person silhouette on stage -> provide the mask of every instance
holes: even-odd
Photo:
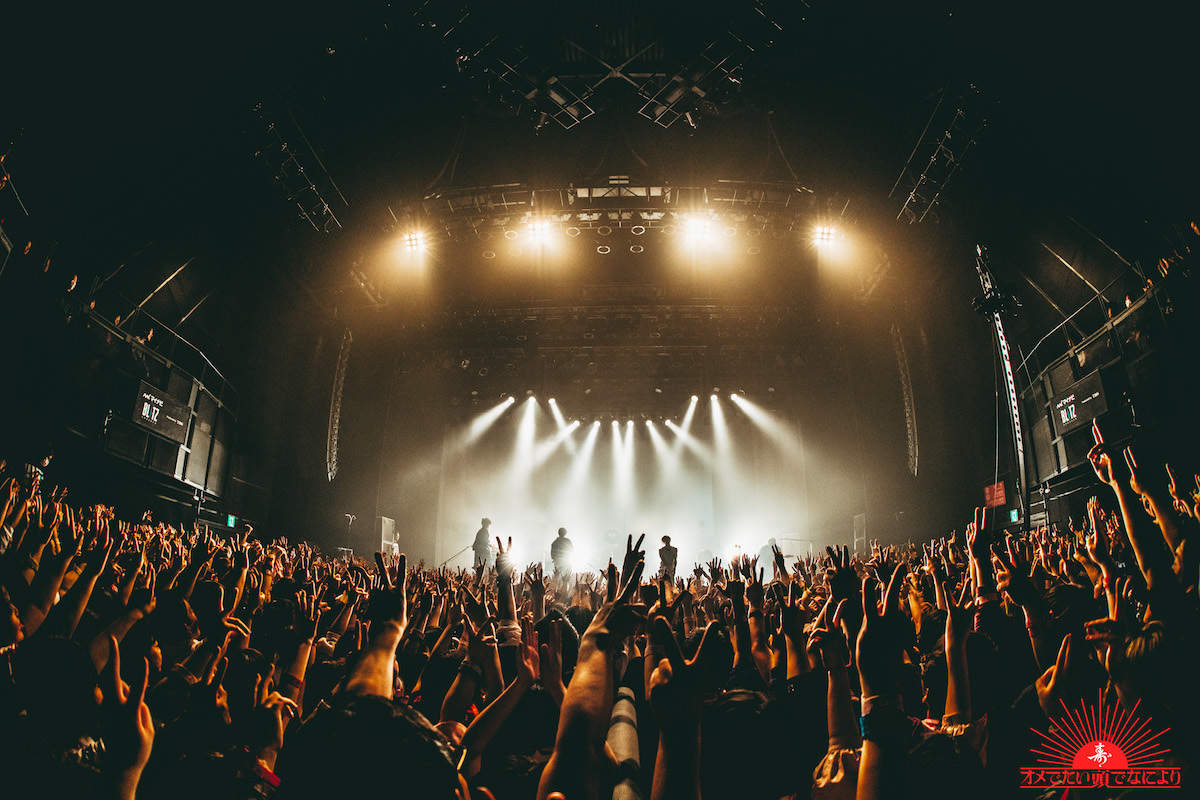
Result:
[[[573,542],[566,537],[567,529],[561,526],[558,530],[558,537],[553,542],[551,548],[551,555],[556,575],[566,575],[572,573],[571,559],[574,549]]]
[[[662,537],[663,547],[659,549],[660,565],[660,576],[669,581],[674,582],[677,564],[678,549],[671,545],[671,538],[668,534]]]
[[[489,529],[492,521],[486,517],[481,520],[481,527],[477,533],[472,546],[474,553],[474,566],[478,566],[482,564],[485,566],[490,566],[492,562],[492,554],[491,537]]]

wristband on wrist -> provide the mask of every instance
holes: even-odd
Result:
[[[875,707],[870,713],[859,717],[859,728],[862,739],[871,741],[895,743],[902,742],[909,730],[910,724],[907,716],[901,709],[888,706]]]
[[[1000,601],[999,594],[994,591],[977,596],[975,599],[974,603],[977,608],[988,603]]]

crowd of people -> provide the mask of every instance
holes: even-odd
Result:
[[[642,536],[628,536],[623,558],[598,574],[512,563],[510,541],[496,541],[494,565],[480,558],[474,569],[450,570],[379,553],[372,561],[329,556],[293,536],[258,537],[250,529],[222,538],[203,528],[158,524],[147,515],[126,519],[104,504],[77,508],[66,491],[15,475],[0,488],[0,592],[8,609],[0,626],[0,780],[5,798],[279,798],[720,798],[1063,797],[1063,789],[1022,790],[1049,737],[1072,716],[1123,709],[1157,733],[1148,749],[1125,755],[1163,768],[1187,792],[1197,785],[1197,692],[1190,687],[1200,574],[1200,477],[1137,449],[1109,450],[1098,431],[1089,458],[1101,486],[1084,520],[1006,535],[981,513],[959,533],[856,552],[834,545],[820,558],[740,557],[646,575]],[[1122,796],[1131,789],[1090,789],[1090,796]]]

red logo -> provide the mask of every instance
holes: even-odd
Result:
[[[1033,729],[1041,738],[1040,746],[1030,749],[1041,766],[1022,768],[1021,789],[1063,789],[1065,799],[1072,789],[1111,788],[1180,789],[1180,767],[1162,765],[1169,752],[1159,739],[1169,730],[1153,727],[1150,718],[1142,719],[1136,715],[1137,706],[1128,711],[1118,706],[1106,706],[1099,697],[1094,707],[1083,702],[1075,711],[1062,704],[1064,715],[1051,720],[1052,725],[1048,734]]]

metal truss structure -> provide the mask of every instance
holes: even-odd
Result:
[[[903,337],[900,328],[893,324],[891,328],[894,349],[898,366],[904,403],[907,438],[908,467],[911,474],[915,477],[918,471],[919,459],[919,445],[915,402],[910,369]]]
[[[289,110],[276,110],[260,102],[253,107],[251,136],[255,146],[254,156],[262,161],[272,177],[272,182],[281,187],[286,194],[288,201],[296,206],[298,217],[308,222],[318,232],[326,234],[342,228],[334,207],[347,207],[348,203],[326,170],[319,156]],[[340,205],[330,203],[335,196]]]
[[[327,452],[326,463],[328,480],[332,482],[336,476],[338,469],[338,450],[342,403],[344,383],[353,337],[350,330],[346,328],[341,344],[333,382],[327,438]]]
[[[808,223],[815,207],[813,191],[801,185],[723,181],[704,187],[649,186],[631,184],[628,176],[611,176],[607,185],[542,190],[519,184],[440,191],[427,196],[418,209],[421,215],[441,229],[428,232],[435,240],[460,241],[519,230],[536,223],[554,226],[570,237],[588,229],[604,234],[621,227],[636,235],[652,231],[671,233],[680,225],[698,217],[713,225],[733,226],[752,235],[793,231],[797,225]]]
[[[1009,346],[1001,315],[1001,311],[1008,297],[1000,287],[991,272],[986,249],[981,245],[977,245],[975,266],[983,291],[983,296],[977,304],[977,310],[992,322],[996,336],[1000,361],[1004,371],[1005,386],[1017,465],[1016,478],[1016,493],[1020,507],[1024,511],[1025,503],[1024,490],[1026,479],[1024,436],[1020,415],[1020,408]]]
[[[578,35],[587,31],[562,29],[564,52],[532,54],[530,46],[513,43],[488,15],[497,11],[466,0],[455,3],[423,3],[414,16],[419,25],[438,32],[442,45],[450,49],[461,74],[485,84],[490,94],[519,113],[532,113],[537,130],[553,121],[567,130],[595,115],[593,98],[601,86],[611,81],[629,84],[640,104],[637,114],[666,129],[682,118],[695,128],[698,116],[719,114],[723,98],[740,91],[743,67],[760,50],[770,46],[781,28],[765,0],[729,5],[723,31],[699,44],[699,52],[670,58],[663,44],[663,31],[647,35],[649,11],[625,23],[626,29],[608,31],[596,43],[580,43]]]
[[[948,183],[960,166],[986,124],[986,119],[977,111],[980,101],[978,89],[973,85],[959,95],[951,96],[949,88],[944,89],[922,133],[889,196],[896,196],[898,191],[908,192],[896,219],[906,218],[910,223],[922,222],[932,214],[936,218],[935,210]]]

